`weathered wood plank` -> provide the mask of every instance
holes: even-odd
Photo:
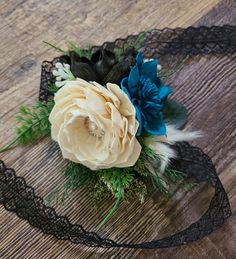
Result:
[[[18,106],[23,103],[30,103],[37,98],[41,60],[51,58],[56,55],[52,50],[48,50],[41,42],[45,40],[64,46],[67,39],[84,44],[89,42],[99,44],[106,40],[111,40],[151,28],[186,26],[193,24],[222,24],[228,21],[235,24],[235,5],[233,1],[224,1],[206,15],[219,1],[188,1],[184,0],[172,1],[111,1],[44,1],[23,0],[0,2],[0,48],[2,52],[0,63],[1,84],[0,89],[0,144],[4,144],[13,136],[14,118]],[[235,59],[227,57],[208,59],[204,57],[192,60],[168,82],[177,90],[176,98],[184,102],[189,108],[189,128],[202,129],[205,133],[204,138],[195,142],[213,158],[221,178],[229,194],[231,203],[235,210],[235,180],[232,175],[235,168],[233,152],[235,148],[235,76],[236,72]],[[43,235],[0,207],[0,227],[2,235],[0,235],[0,258],[98,258],[164,258],[233,258],[236,254],[234,244],[236,240],[235,215],[219,230],[202,241],[183,247],[151,251],[120,250],[116,249],[106,250],[77,246]],[[99,232],[120,241],[129,241],[133,242],[148,240],[173,232],[185,226],[204,211],[210,198],[211,189],[205,189],[200,194],[190,193],[183,199],[184,194],[178,194],[176,198],[165,203],[157,197],[150,198],[141,207],[137,202],[127,207],[124,203],[120,211],[108,225]],[[35,146],[27,148],[18,148],[13,151],[2,154],[0,158],[4,160],[35,187],[39,195],[45,195],[63,182],[62,172],[63,162],[58,155],[50,155],[50,140],[45,140]],[[62,206],[58,206],[58,211],[68,216],[75,222],[83,223],[91,231],[113,201],[95,211],[94,203],[84,189],[72,194],[72,197]]]

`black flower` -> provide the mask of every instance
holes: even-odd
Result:
[[[116,57],[115,53],[107,48],[101,48],[94,52],[91,56],[91,58],[85,57],[87,56],[80,55],[74,51],[69,51],[69,57],[66,57],[67,63],[70,65],[71,71],[75,77],[81,78],[87,81],[95,81],[103,85],[109,82],[119,84],[122,78],[127,77],[130,71],[130,66],[134,65],[136,61],[135,60],[136,53],[134,48],[128,48],[124,53],[119,59]],[[65,55],[63,58],[65,59]]]

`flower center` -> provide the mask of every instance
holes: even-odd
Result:
[[[104,130],[97,126],[97,124],[89,119],[89,117],[86,117],[84,122],[85,126],[87,129],[89,133],[90,134],[98,138],[102,138],[103,137],[105,133]]]

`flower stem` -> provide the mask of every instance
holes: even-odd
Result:
[[[58,47],[57,47],[50,43],[45,41],[42,42],[48,45],[58,51],[63,53],[67,55],[68,53],[68,52]]]
[[[0,149],[0,153],[6,152],[7,151],[16,146],[18,143],[17,143],[19,139],[19,137],[18,137],[14,139],[9,143],[7,145]]]
[[[116,202],[115,203],[113,207],[110,211],[103,219],[99,224],[97,227],[97,231],[98,230],[112,217],[114,213],[117,209],[120,201],[123,195],[123,192],[120,190],[117,196]]]

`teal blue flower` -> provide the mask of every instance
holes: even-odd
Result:
[[[172,91],[168,86],[164,86],[161,81],[157,74],[157,67],[158,63],[157,60],[152,60],[144,62],[142,55],[139,51],[136,57],[136,64],[132,67],[128,77],[125,77],[121,82],[121,86],[122,90],[126,93],[132,102],[136,110],[136,118],[139,122],[139,126],[137,136],[139,136],[143,130],[153,135],[158,135],[158,136],[166,134],[166,128],[165,124],[163,120],[162,110],[164,106],[166,100],[168,96]]]

